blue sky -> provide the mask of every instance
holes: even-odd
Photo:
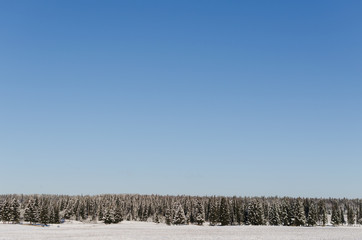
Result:
[[[61,194],[140,193],[209,195],[343,197],[362,197],[360,189],[362,161],[362,60],[361,1],[115,1],[0,1],[0,150],[1,176],[0,193],[54,193]]]

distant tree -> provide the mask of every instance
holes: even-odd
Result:
[[[219,212],[220,212],[219,217],[220,222],[222,226],[229,225],[230,223],[230,216],[229,207],[226,198],[222,197],[224,198],[221,199]]]
[[[324,200],[320,200],[318,203],[318,220],[320,224],[320,225],[324,226],[326,225],[328,221],[327,216],[327,212],[325,204],[325,201]]]
[[[49,223],[53,224],[57,224],[60,223],[60,219],[59,208],[56,206],[50,206],[49,217]]]
[[[49,222],[49,211],[48,204],[44,203],[43,203],[40,210],[39,219],[40,223],[45,224],[43,225],[47,225]]]
[[[249,218],[250,224],[255,225],[262,225],[264,222],[264,214],[263,207],[260,201],[258,200],[253,200],[249,205]]]
[[[282,202],[281,209],[280,218],[282,225],[287,226],[289,226],[291,223],[290,215],[289,213],[290,209],[290,205],[289,202],[288,202],[284,199]]]
[[[122,210],[121,206],[119,205],[117,205],[115,210],[114,213],[114,223],[119,223],[123,221]]]
[[[341,207],[339,210],[340,216],[340,224],[344,225],[346,223],[344,215],[344,211]]]
[[[355,223],[355,215],[354,211],[352,207],[348,205],[347,208],[347,223],[350,225],[354,225]]]
[[[183,208],[181,204],[176,204],[175,209],[176,207],[174,214],[173,221],[172,223],[176,225],[186,224],[186,218]]]
[[[340,224],[340,214],[338,208],[337,203],[333,203],[332,207],[331,222],[334,226],[335,224],[335,226]]]
[[[2,206],[2,210],[1,213],[2,221],[5,222],[10,222],[12,217],[11,206],[8,200],[7,199],[3,202]]]
[[[317,224],[318,220],[318,213],[317,208],[312,202],[309,207],[309,210],[307,220],[307,225],[310,226],[315,226]]]
[[[103,214],[103,219],[102,219],[105,224],[110,224],[115,222],[114,215],[114,211],[112,209],[108,208],[107,208]]]
[[[294,224],[292,225],[299,226],[304,226],[306,222],[306,219],[304,209],[303,201],[301,199],[297,199],[294,210]]]
[[[20,205],[17,199],[14,198],[11,203],[10,210],[10,214],[12,223],[19,223],[20,219]]]
[[[203,225],[203,224],[205,221],[205,213],[204,208],[200,200],[198,200],[196,201],[195,212],[195,221],[197,224],[198,225]]]
[[[30,223],[30,224],[35,223],[38,221],[38,209],[36,209],[35,203],[34,199],[31,198],[27,203],[25,208],[24,215],[24,220]]]
[[[209,217],[210,225],[212,225],[213,226],[218,224],[219,220],[219,213],[216,203],[213,201],[211,204],[210,208],[210,212]]]
[[[274,225],[276,226],[281,224],[281,221],[279,215],[280,210],[279,205],[278,203],[273,203],[270,208],[269,211],[269,223],[270,225]]]
[[[167,225],[171,225],[172,221],[172,217],[171,210],[168,208],[167,207],[165,214],[165,222]]]
[[[98,214],[98,220],[103,221],[104,221],[104,211],[105,211],[103,206],[102,205],[102,204],[99,205]]]
[[[156,212],[155,215],[153,219],[153,222],[157,223],[161,223],[160,222],[159,216]]]

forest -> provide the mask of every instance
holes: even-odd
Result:
[[[258,197],[188,196],[184,195],[176,196],[126,194],[90,195],[71,196],[65,195],[0,195],[0,218],[3,223],[58,224],[67,220],[75,220],[83,222],[103,222],[107,224],[119,223],[124,220],[131,221],[145,221],[159,223],[165,223],[169,225],[180,225],[191,224],[200,225],[207,224],[212,226],[221,225],[268,225],[301,226],[349,225],[362,224],[362,199],[306,198],[276,197]]]

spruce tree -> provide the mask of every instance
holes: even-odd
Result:
[[[154,222],[158,224],[159,223],[160,223],[159,215],[156,213],[155,212],[154,221]]]
[[[203,225],[203,224],[205,221],[205,212],[202,204],[200,200],[199,199],[196,203],[195,210],[195,221],[197,224],[198,225]]]
[[[315,226],[317,224],[318,218],[318,214],[316,206],[312,203],[311,203],[309,207],[309,210],[307,220],[307,225],[310,226]]]
[[[171,225],[172,221],[172,217],[171,210],[168,208],[167,207],[165,214],[165,222],[167,225]]]
[[[103,214],[103,218],[102,219],[105,224],[109,224],[114,223],[115,219],[114,218],[114,211],[112,209],[108,208],[107,208]]]
[[[287,226],[289,226],[291,223],[291,221],[289,217],[290,216],[289,212],[290,206],[288,202],[284,199],[282,202],[280,217],[280,218],[282,225]]]
[[[183,208],[181,204],[177,204],[177,206],[174,214],[173,221],[172,223],[176,225],[186,224],[186,218]]]
[[[297,199],[297,201],[295,205],[294,214],[294,226],[304,226],[306,221],[303,202],[301,199]]]
[[[226,198],[222,197],[224,198],[221,199],[219,212],[220,212],[219,217],[220,222],[222,226],[229,225],[230,223],[230,216],[229,207]]]
[[[17,199],[14,198],[12,201],[11,205],[10,210],[11,219],[12,223],[19,223],[20,219],[20,205]]]
[[[2,209],[2,221],[5,222],[10,222],[12,217],[11,208],[11,206],[8,200],[7,199],[3,202]]]
[[[211,203],[210,210],[209,219],[210,225],[212,225],[213,226],[218,224],[219,220],[219,215],[217,206],[215,202],[214,201]]]
[[[352,207],[350,206],[348,206],[347,209],[347,223],[350,225],[354,225],[355,223],[355,215]]]
[[[270,208],[269,211],[269,223],[270,225],[274,225],[276,226],[281,224],[281,221],[279,215],[280,210],[279,207],[278,203],[273,203]]]
[[[340,224],[340,215],[338,209],[337,203],[334,203],[332,207],[331,222],[332,224],[336,226]]]
[[[60,219],[59,208],[56,206],[51,206],[50,209],[49,219],[49,223],[56,224],[60,223]]]
[[[114,212],[114,223],[120,223],[122,220],[123,222],[122,209],[120,205],[117,205],[117,206]]]
[[[340,224],[344,225],[346,223],[344,215],[344,212],[342,208],[339,209],[340,217]]]
[[[30,199],[26,205],[24,213],[24,220],[32,224],[37,222],[37,210],[35,208],[35,203],[33,199]]]
[[[43,225],[47,225],[49,222],[49,212],[48,205],[45,203],[43,203],[41,207],[40,213],[39,215],[39,219],[40,223],[45,224]]]
[[[263,225],[264,221],[264,214],[263,207],[260,201],[258,200],[253,200],[249,205],[249,218],[250,224],[255,225]]]
[[[328,221],[327,217],[327,213],[326,209],[325,202],[324,200],[320,200],[318,203],[318,220],[320,224],[320,225],[324,226],[326,225]]]

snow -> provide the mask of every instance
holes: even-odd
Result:
[[[341,239],[346,240],[358,240],[362,239],[362,227],[334,227],[330,226],[326,227],[294,227],[272,226],[205,226],[188,225],[182,226],[168,226],[164,224],[159,224],[143,222],[129,222],[125,221],[121,223],[109,225],[101,224],[86,224],[73,222],[45,227],[25,225],[5,224],[0,224],[0,240],[50,240],[54,239],[79,240],[154,240],[186,240],[190,239],[197,240],[254,240],[258,239],[279,240],[320,240],[324,239],[333,240]]]

